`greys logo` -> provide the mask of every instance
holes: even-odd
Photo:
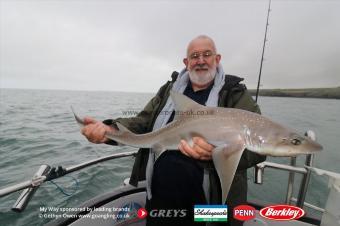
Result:
[[[187,214],[187,210],[183,209],[166,209],[168,210],[160,209],[155,209],[150,211],[149,212],[149,216],[155,218],[164,218],[181,217],[185,217]]]

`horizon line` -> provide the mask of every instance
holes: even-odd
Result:
[[[48,88],[28,88],[10,87],[0,87],[0,89],[9,89],[16,90],[14,89],[21,90],[32,90],[51,91],[70,91],[89,92],[116,92],[135,93],[155,93],[153,92],[140,91],[136,91],[116,90],[99,90],[73,89],[68,89]],[[263,88],[259,90],[273,90],[277,89],[284,90],[289,90],[314,89],[325,89],[340,88],[340,84],[339,86],[325,87],[320,87],[300,88]],[[248,90],[256,90],[256,88],[251,88],[247,87]]]

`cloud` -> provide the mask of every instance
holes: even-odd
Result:
[[[65,89],[108,90],[154,92],[168,79],[173,70],[181,70],[183,66],[182,59],[185,55],[186,45],[194,37],[200,34],[207,34],[214,38],[221,56],[225,72],[245,77],[247,85],[252,88],[256,86],[259,68],[268,1],[260,1],[124,1],[6,1],[2,0],[0,10],[0,87]],[[340,3],[335,1],[272,1],[272,9],[262,77],[262,84],[264,88],[319,87],[340,85],[338,60],[340,49],[340,18],[338,14]]]

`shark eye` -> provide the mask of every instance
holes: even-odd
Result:
[[[293,145],[300,145],[301,143],[301,141],[300,140],[295,138],[296,139],[292,139],[291,142]]]

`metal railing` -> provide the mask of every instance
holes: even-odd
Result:
[[[23,190],[23,191],[11,209],[16,212],[22,212],[26,207],[28,203],[33,196],[35,192],[39,187],[42,184],[47,181],[50,181],[68,174],[82,169],[96,164],[102,162],[110,160],[124,157],[135,156],[137,153],[137,151],[128,152],[118,153],[107,156],[102,157],[92,160],[76,165],[65,168],[61,166],[55,167],[51,167],[48,165],[41,165],[38,171],[34,175],[32,179],[4,188],[0,188],[0,197],[5,196],[17,191]]]

